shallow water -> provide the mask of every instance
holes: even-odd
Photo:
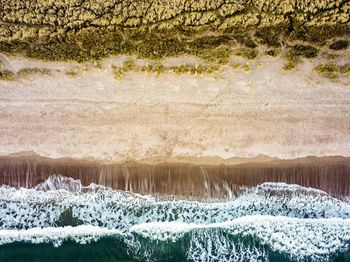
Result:
[[[262,162],[255,162],[249,159],[240,159],[236,164],[214,165],[208,165],[177,163],[149,164],[135,163],[114,163],[108,164],[95,161],[82,161],[67,159],[60,160],[37,157],[0,157],[0,185],[3,184],[18,188],[22,187],[31,188],[43,182],[53,175],[58,174],[80,180],[83,186],[87,186],[93,183],[116,189],[142,194],[174,195],[186,198],[201,199],[223,198],[238,194],[244,189],[254,187],[265,182],[282,182],[320,189],[336,197],[350,195],[350,158],[340,157],[312,157],[290,160],[280,160],[266,159]]]
[[[208,202],[180,200],[170,200],[130,193],[92,184],[87,187],[82,186],[79,180],[69,179],[58,176],[52,176],[45,182],[32,189],[18,189],[7,186],[0,187],[0,261],[155,261],[350,261],[350,204],[333,197],[322,191],[284,183],[265,183],[241,193],[237,198]]]

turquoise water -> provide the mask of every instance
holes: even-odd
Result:
[[[350,261],[350,204],[332,197],[318,190],[280,183],[267,183],[242,193],[238,198],[221,201],[202,202],[178,200],[166,200],[119,191],[94,185],[84,188],[77,186],[74,191],[60,190],[43,191],[36,189],[17,189],[4,186],[0,188],[0,261],[283,261]]]

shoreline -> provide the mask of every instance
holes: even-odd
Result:
[[[139,165],[165,165],[169,164],[210,166],[232,166],[250,164],[263,164],[267,163],[272,164],[277,164],[281,162],[288,163],[311,163],[316,164],[345,162],[350,161],[350,156],[334,155],[319,156],[309,155],[304,157],[288,158],[283,158],[273,157],[266,155],[259,155],[255,157],[242,157],[222,158],[217,156],[211,157],[181,157],[170,158],[158,157],[139,159],[109,160],[105,159],[83,158],[78,158],[66,156],[52,157],[38,154],[32,151],[25,151],[8,154],[0,154],[0,160],[25,160],[43,162],[71,163],[84,164],[89,163],[97,165]]]
[[[87,186],[92,183],[118,189],[146,195],[150,194],[154,195],[173,196],[189,198],[210,199],[216,199],[225,198],[231,195],[237,195],[243,190],[254,187],[266,182],[272,182],[294,184],[319,189],[337,197],[345,197],[350,196],[350,157],[325,157],[321,158],[313,157],[289,160],[279,160],[273,159],[259,162],[252,159],[229,164],[202,164],[171,162],[150,164],[142,162],[132,161],[121,163],[110,163],[95,161],[88,161],[68,159],[51,159],[38,156],[9,156],[0,158],[0,184],[16,187],[33,188],[41,183],[47,183],[55,185],[55,183],[65,183],[70,180],[56,178],[57,175],[80,180],[83,186]],[[44,182],[50,177],[50,182]]]

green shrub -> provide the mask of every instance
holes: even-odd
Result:
[[[17,74],[20,77],[27,77],[34,74],[48,75],[52,72],[51,71],[50,69],[42,68],[32,67],[34,68],[23,68],[18,71]]]
[[[346,75],[350,74],[350,64],[346,64],[340,67],[340,71],[341,73]]]
[[[11,81],[15,80],[15,74],[9,70],[0,70],[0,80]]]
[[[287,71],[291,71],[295,69],[296,67],[296,62],[292,60],[289,60],[284,64],[283,69],[283,70]]]
[[[217,65],[192,65],[185,64],[178,66],[174,66],[170,68],[170,72],[171,71],[179,75],[182,74],[191,74],[200,75],[207,74],[211,74],[218,71],[221,68]]]
[[[312,46],[308,45],[295,45],[291,47],[290,46],[288,55],[291,57],[298,57],[300,56],[306,58],[314,58],[318,56],[319,50],[316,48]]]
[[[121,79],[126,72],[132,71],[137,69],[135,62],[132,60],[128,60],[124,62],[123,63],[120,67],[118,67],[114,65],[111,66],[113,71],[114,75],[117,79]]]
[[[253,60],[257,58],[259,54],[258,50],[254,49],[245,48],[241,48],[239,49],[234,53],[238,56],[240,56],[250,60]]]
[[[144,66],[143,66],[140,68],[141,72],[152,73],[156,73],[154,74],[158,75],[165,72],[167,69],[166,67],[162,65],[157,63],[158,64],[148,64]]]
[[[279,55],[280,53],[280,49],[276,48],[273,48],[266,50],[265,54],[269,55],[270,56],[275,57]]]
[[[315,67],[315,71],[319,73],[321,75],[325,77],[333,79],[338,77],[340,72],[340,70],[338,66],[334,64],[322,64]]]
[[[75,77],[79,74],[77,73],[79,72],[73,70],[65,72],[67,76],[74,78]]]
[[[345,40],[339,40],[335,42],[330,45],[329,48],[333,50],[343,50],[348,48],[349,46],[349,41]]]

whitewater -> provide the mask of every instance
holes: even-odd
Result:
[[[86,187],[82,186],[79,180],[54,175],[32,189],[4,186],[0,187],[0,261],[15,261],[29,254],[33,261],[45,261],[59,254],[66,256],[65,261],[93,261],[97,258],[101,261],[343,261],[349,259],[350,241],[350,203],[335,198],[320,190],[282,183],[266,183],[242,192],[238,197],[214,202],[167,199],[157,196],[145,196],[92,184]],[[13,250],[18,247],[17,256],[13,256]]]

